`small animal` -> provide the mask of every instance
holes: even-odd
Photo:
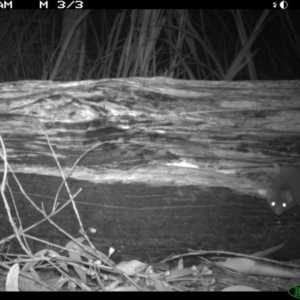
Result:
[[[281,168],[279,173],[269,188],[266,194],[267,199],[270,207],[276,215],[281,215],[285,211],[290,209],[294,207],[298,204],[300,204],[300,167],[285,166]]]

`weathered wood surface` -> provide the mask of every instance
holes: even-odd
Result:
[[[295,240],[299,234],[299,208],[288,212],[279,218],[273,214],[258,192],[265,189],[277,171],[272,164],[300,164],[300,81],[260,82],[233,82],[183,81],[164,78],[128,78],[64,83],[41,81],[28,81],[0,84],[0,132],[6,148],[9,164],[20,180],[25,190],[38,204],[42,202],[49,210],[62,179],[46,139],[46,132],[66,176],[79,156],[92,147],[98,145],[81,160],[68,180],[73,193],[81,186],[84,190],[76,199],[85,227],[95,227],[97,231],[93,238],[96,244],[116,247],[120,253],[156,253],[180,250],[183,243],[204,249],[219,249],[245,252],[249,253],[286,241],[294,241],[289,246],[290,254],[296,258],[299,245]],[[22,219],[27,226],[41,218],[25,201],[10,174],[9,181],[18,204],[22,209]],[[70,206],[54,218],[67,230],[76,236],[79,232]],[[49,241],[62,244],[62,237],[45,224],[33,231],[32,235],[43,237],[47,236]],[[0,211],[3,228],[0,238],[7,236],[10,229],[1,203]],[[69,197],[64,189],[59,196],[59,202],[64,203]],[[291,222],[298,225],[291,229]],[[281,225],[275,224],[280,219]]]

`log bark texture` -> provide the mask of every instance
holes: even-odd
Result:
[[[95,228],[97,233],[88,233],[98,249],[106,251],[109,245],[115,247],[121,259],[127,256],[144,259],[148,254],[154,259],[171,252],[185,251],[186,247],[252,253],[285,242],[286,246],[277,256],[282,258],[299,257],[300,208],[289,211],[278,217],[271,211],[262,195],[278,171],[273,165],[300,165],[300,81],[219,82],[207,81],[187,81],[156,77],[73,82],[23,81],[0,84],[0,132],[7,154],[7,161],[27,194],[38,207],[44,207],[48,214],[52,209],[55,196],[63,180],[53,154],[55,154],[72,193],[82,188],[75,201],[85,229]],[[5,195],[11,206],[12,195],[18,208],[24,229],[42,218],[41,214],[26,200],[9,169],[8,182],[12,192],[7,187]],[[33,236],[64,246],[69,240],[46,221],[28,232]],[[79,236],[79,226],[71,204],[53,218],[62,228],[74,236]],[[12,233],[2,200],[0,205],[1,227],[0,240]],[[57,197],[61,206],[70,198],[64,186]],[[28,238],[28,243],[36,251],[46,246]],[[12,207],[14,219],[16,214]]]

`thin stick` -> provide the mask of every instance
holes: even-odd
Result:
[[[2,139],[1,134],[0,136],[0,140],[3,151],[3,155],[0,151],[1,158],[3,159],[4,163],[4,170],[2,182],[1,187],[1,193],[3,200],[9,219],[10,223],[21,246],[24,251],[28,256],[32,256],[32,254],[29,247],[28,249],[27,249],[20,237],[19,231],[12,217],[9,205],[8,204],[5,194],[5,188],[7,181],[7,165],[8,167],[6,152],[5,146]],[[20,231],[22,235],[22,229],[20,226]]]

